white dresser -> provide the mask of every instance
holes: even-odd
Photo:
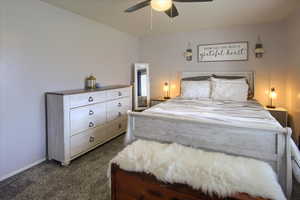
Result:
[[[104,143],[125,132],[127,127],[127,111],[132,109],[132,90],[131,86],[112,86],[93,90],[77,90],[46,93],[47,109],[47,124],[48,146],[48,159],[50,160],[54,159],[62,163],[62,165],[68,165],[71,160]]]

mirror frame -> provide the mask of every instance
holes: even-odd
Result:
[[[149,71],[149,64],[145,63],[135,63],[134,66],[134,110],[144,110],[150,107],[150,88]],[[145,107],[139,107],[138,104],[138,95],[137,78],[137,71],[141,69],[146,69],[147,75],[147,81],[146,79],[147,87],[147,106]]]

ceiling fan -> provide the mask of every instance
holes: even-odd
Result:
[[[191,3],[200,2],[210,2],[214,0],[147,0],[142,2],[141,2],[125,10],[125,12],[129,12],[127,13],[133,12],[150,5],[152,9],[157,10],[155,11],[165,12],[169,17],[173,18],[179,15],[178,11],[173,2]]]

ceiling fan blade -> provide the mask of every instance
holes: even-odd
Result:
[[[137,10],[147,6],[150,5],[151,0],[147,0],[142,2],[141,2],[125,10],[125,12],[133,12]]]
[[[174,4],[175,3],[173,3],[171,8],[168,10],[164,12],[170,17],[173,18],[179,15],[178,11]]]
[[[211,2],[214,0],[174,0],[172,1],[179,2],[184,2],[182,3],[187,2],[185,3],[192,2]]]

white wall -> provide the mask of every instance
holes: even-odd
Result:
[[[4,141],[2,131],[3,133],[3,121],[1,116],[3,116],[4,115],[3,110],[3,104],[2,102],[4,98],[3,95],[4,87],[3,89],[4,83],[2,77],[1,79],[3,72],[4,74],[3,56],[3,34],[2,34],[4,18],[4,9],[2,5],[0,8],[0,149],[2,145],[3,147],[4,145]],[[4,156],[4,155],[2,151],[0,151],[0,178],[4,168],[3,164],[4,160],[2,159]],[[0,0],[0,3],[2,3],[2,0]]]
[[[256,71],[256,97],[262,104],[268,104],[268,99],[265,90],[269,89],[269,75],[271,78],[271,85],[277,89],[279,96],[275,103],[278,105],[285,105],[286,96],[285,85],[286,81],[285,76],[286,73],[287,41],[286,23],[282,22],[277,23],[257,25],[242,26],[224,29],[208,30],[203,30],[192,32],[178,33],[160,36],[150,36],[141,38],[140,53],[140,61],[150,63],[151,89],[151,95],[155,97],[163,95],[162,88],[163,82],[169,80],[178,84],[176,76],[178,76],[178,72],[187,71],[248,71],[252,70]],[[196,46],[199,44],[204,44],[224,42],[229,42],[233,41],[249,41],[250,47],[250,57],[248,62],[226,62],[204,63],[197,63],[197,50]],[[261,35],[266,52],[264,58],[260,59],[255,59],[253,51],[258,35]],[[189,41],[192,43],[193,54],[193,61],[189,62],[185,61],[183,54]],[[172,92],[173,95],[178,94],[178,85],[177,90]]]
[[[100,83],[104,85],[111,84],[130,84],[131,65],[138,60],[138,39],[134,37],[61,9],[56,8],[38,0],[0,0],[1,14],[1,22],[5,24],[0,27],[0,45],[2,53],[0,75],[1,86],[0,101],[0,132],[0,178],[14,171],[44,158],[46,149],[44,93],[48,91],[82,88],[84,84],[84,78],[91,73],[95,75]]]
[[[300,45],[299,47],[300,41],[300,3],[298,3],[298,7],[295,9],[294,14],[289,17],[287,21],[288,23],[288,28],[289,60],[289,68],[287,82],[287,88],[288,94],[287,99],[287,103],[291,116],[290,120],[294,128],[294,137],[298,140],[300,133]]]

